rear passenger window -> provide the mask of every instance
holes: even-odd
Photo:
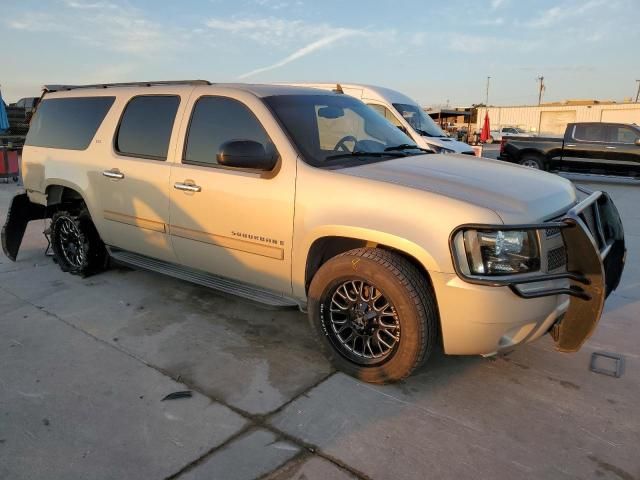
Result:
[[[251,111],[242,103],[234,99],[223,97],[202,97],[195,103],[189,127],[183,163],[188,163],[206,165],[217,165],[216,157],[223,143],[234,140],[251,140],[262,144],[267,153],[275,154],[275,148],[261,124]]]
[[[24,145],[53,148],[76,150],[83,150],[88,147],[114,101],[116,97],[103,96],[99,97],[84,97],[43,99],[32,121]]]
[[[166,160],[171,135],[180,100],[179,96],[138,96],[130,100],[123,113],[116,137],[115,147],[118,152],[124,155],[161,160]]]

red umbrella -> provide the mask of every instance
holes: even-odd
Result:
[[[487,141],[490,137],[490,122],[488,112],[485,115],[483,127],[481,133],[480,139],[483,143]]]

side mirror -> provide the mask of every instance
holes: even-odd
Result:
[[[637,138],[635,141],[635,145],[640,146],[640,138]]]
[[[233,140],[222,144],[219,151],[216,156],[218,164],[229,167],[252,169],[264,171],[270,171],[275,167],[277,159],[276,155],[269,155],[261,143],[249,140]]]

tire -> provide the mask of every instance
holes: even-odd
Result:
[[[311,282],[308,297],[308,314],[310,323],[322,351],[337,369],[366,382],[383,384],[398,381],[407,377],[428,359],[437,341],[439,321],[434,293],[428,281],[418,269],[400,255],[377,248],[358,248],[334,257],[321,266]],[[359,299],[347,307],[347,297]],[[365,338],[370,339],[367,353]],[[350,341],[353,335],[360,338]],[[352,342],[352,348],[345,347]]]
[[[84,204],[75,212],[64,210],[59,210],[52,216],[51,225],[51,243],[54,259],[63,271],[76,275],[87,276],[100,271],[106,267],[108,256],[104,245],[100,238],[87,209]]]
[[[486,141],[487,144],[491,144],[494,143],[494,139],[491,135]]]
[[[519,163],[520,165],[531,168],[541,170],[546,170],[545,165],[543,160],[540,156],[532,154],[526,154],[520,159]]]

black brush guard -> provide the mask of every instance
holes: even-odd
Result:
[[[582,295],[571,296],[569,308],[562,319],[553,326],[550,332],[556,343],[557,349],[564,352],[576,352],[593,333],[601,316],[605,300],[618,286],[622,275],[626,258],[626,251],[622,221],[614,204],[608,194],[601,192],[595,192],[568,212],[562,220],[567,226],[561,230],[567,249],[567,270],[578,274],[584,278],[571,279],[571,288]]]
[[[576,352],[592,334],[601,316],[605,299],[619,284],[624,267],[626,252],[622,222],[616,207],[608,194],[599,191],[593,193],[579,189],[589,196],[573,207],[560,220],[535,224],[509,225],[490,225],[470,224],[462,225],[453,231],[450,238],[450,247],[456,273],[467,282],[491,286],[508,286],[518,296],[527,299],[567,294],[570,298],[569,310],[549,329],[559,351]],[[455,245],[456,236],[466,229],[484,229],[510,231],[559,229],[563,237],[567,258],[567,272],[555,273],[539,273],[497,276],[471,276],[461,268]],[[569,285],[561,288],[523,289],[524,285],[559,279],[569,280]]]

